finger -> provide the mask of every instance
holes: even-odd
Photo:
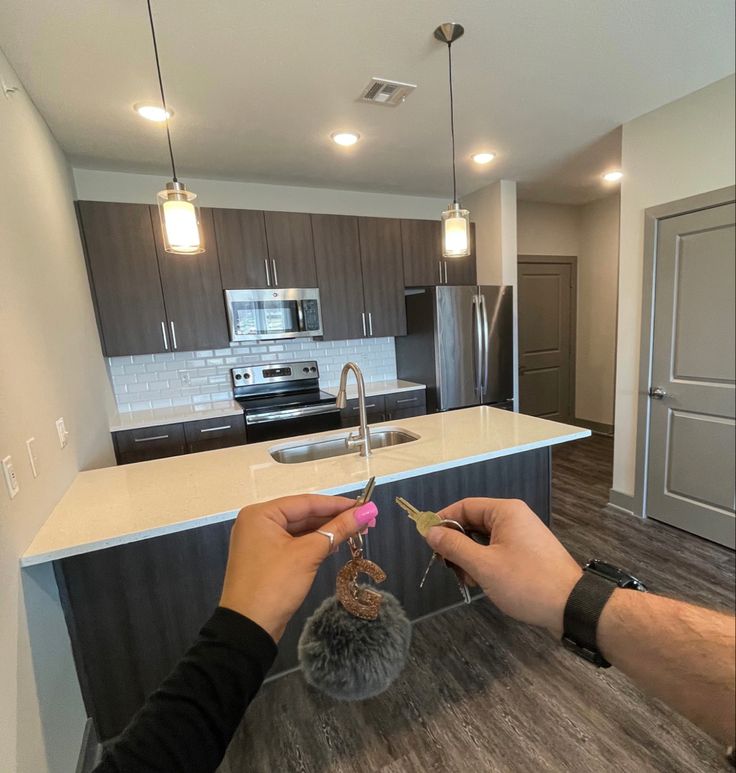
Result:
[[[320,518],[326,521],[351,507],[355,504],[355,500],[344,497],[313,494],[302,494],[293,496],[283,497],[264,504],[264,512],[271,518],[280,522],[288,531],[292,532],[291,524],[296,524],[309,518]]]
[[[460,532],[453,529],[438,526],[430,528],[426,536],[427,542],[434,551],[438,553],[444,558],[457,565],[468,574],[474,577],[478,577],[480,564],[489,557],[491,549],[479,545],[471,539]]]
[[[322,534],[315,532],[301,536],[299,540],[302,546],[321,560],[326,557],[350,537],[375,525],[378,514],[378,510],[374,503],[368,502],[363,505],[349,509],[323,524],[319,526],[319,530],[333,535],[332,546],[329,539]]]
[[[489,498],[482,498],[466,498],[450,505],[437,513],[440,518],[455,520],[467,528],[489,533],[498,517],[502,504],[508,500]]]

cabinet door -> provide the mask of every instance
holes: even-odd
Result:
[[[385,397],[386,407],[386,414],[387,420],[395,420],[417,416],[426,414],[426,402],[424,390],[414,390],[412,391],[390,394]]]
[[[330,215],[312,215],[312,223],[318,283],[320,294],[324,336],[324,340],[341,340],[358,338],[364,335],[363,323],[364,317],[360,248],[357,218],[353,217]]]
[[[441,273],[441,225],[439,221],[425,220],[401,220],[401,227],[404,273],[405,286],[412,286],[435,285],[444,283],[444,277]]]
[[[119,465],[185,454],[187,452],[183,424],[170,424],[131,430],[127,430],[113,433],[113,437],[117,460]]]
[[[103,352],[106,356],[113,356],[161,352],[167,349],[162,328],[166,321],[149,205],[80,201],[78,208],[92,288],[98,311]]]
[[[156,208],[151,206],[151,214],[153,218],[161,279],[168,322],[169,343],[173,350],[191,351],[228,346],[229,336],[211,209],[201,209],[200,214],[205,252],[194,255],[180,255],[165,252],[161,235],[161,225]]]
[[[447,284],[452,285],[477,285],[476,255],[475,242],[475,224],[471,222],[471,255],[463,258],[446,258],[446,266]]]
[[[265,212],[265,224],[269,258],[272,271],[271,282],[272,286],[287,288],[294,287],[317,287],[317,279],[315,265],[315,257],[310,215],[305,213]]]
[[[212,209],[223,289],[265,288],[269,286],[269,279],[271,270],[268,258],[264,215],[262,211],[227,209]]]
[[[383,395],[371,396],[365,398],[365,404],[368,423],[372,424],[384,421],[386,420],[385,409],[385,400]],[[351,399],[347,401],[345,408],[341,410],[341,421],[342,427],[354,427],[359,425],[359,407],[357,399]]]
[[[245,444],[246,440],[244,416],[240,414],[231,416],[215,418],[185,423],[184,428],[188,452],[192,453]]]
[[[365,305],[366,314],[369,320],[368,334],[377,337],[398,336],[406,334],[406,313],[404,295],[404,282],[401,240],[401,228],[399,219],[375,218],[358,218]]]

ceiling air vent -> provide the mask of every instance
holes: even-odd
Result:
[[[412,91],[416,88],[416,84],[412,84],[373,77],[363,90],[359,98],[359,101],[394,107],[400,105]]]

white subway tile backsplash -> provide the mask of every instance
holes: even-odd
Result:
[[[231,399],[230,372],[231,367],[251,365],[270,361],[317,360],[320,370],[320,383],[324,387],[337,385],[342,365],[349,360],[354,361],[362,368],[367,381],[396,379],[396,364],[393,338],[377,338],[327,342],[319,341],[306,342],[298,340],[249,346],[238,344],[225,349],[140,355],[109,358],[109,369],[119,412],[126,412],[151,408],[199,404],[214,401]]]

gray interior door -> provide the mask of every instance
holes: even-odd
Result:
[[[474,405],[479,403],[477,347],[480,319],[475,317],[473,300],[477,295],[477,288],[468,286],[440,286],[435,289],[436,313],[436,322],[437,370],[439,402],[438,408],[443,411]]]
[[[546,263],[520,262],[518,268],[519,302],[519,390],[520,412],[531,415],[567,422],[572,421],[571,391],[572,379],[572,335],[574,294],[572,265],[568,263]]]
[[[735,342],[734,337],[735,293],[735,208],[732,203],[658,221],[657,238],[649,450],[646,511],[649,516],[734,548],[735,538],[734,506],[735,502]]]

